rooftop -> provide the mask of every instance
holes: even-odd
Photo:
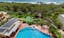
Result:
[[[13,28],[14,28],[14,29],[14,30],[18,28],[15,28],[14,27],[18,27],[19,25],[18,26],[19,19],[13,18],[11,19],[6,23],[0,27],[0,34],[4,34],[7,35],[6,32],[10,32]],[[16,22],[17,25],[15,25]],[[10,33],[10,34],[11,34],[12,33]]]

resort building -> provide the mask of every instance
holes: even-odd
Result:
[[[16,31],[20,24],[20,23],[19,19],[13,18],[12,17],[9,21],[0,27],[0,34],[0,38],[3,38],[1,36],[9,36],[14,32]]]
[[[60,21],[63,25],[61,27],[63,31],[64,29],[64,14],[60,14],[58,17]]]
[[[6,13],[8,12],[0,11],[0,22],[3,21],[5,21],[8,17],[9,19],[9,15]]]
[[[57,17],[61,20],[60,21],[62,24],[60,31],[63,37],[64,37],[64,14],[61,14]]]

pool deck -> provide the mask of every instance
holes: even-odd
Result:
[[[20,30],[26,27],[33,27],[33,26],[37,29],[46,34],[51,35],[52,38],[52,34],[48,32],[50,31],[49,30],[43,29],[42,29],[40,25],[33,25],[29,26],[28,24],[24,23],[21,22],[20,26],[19,26],[18,30],[15,35],[14,37],[10,37],[12,38],[16,38],[17,35]]]

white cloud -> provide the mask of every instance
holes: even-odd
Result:
[[[52,4],[50,3],[56,4],[60,4],[56,2],[43,2],[46,4]]]

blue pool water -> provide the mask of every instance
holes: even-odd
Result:
[[[19,32],[16,37],[17,38],[51,38],[50,35],[44,34],[46,33],[41,32],[38,30],[34,28],[28,27],[27,27],[23,29],[19,31]]]

